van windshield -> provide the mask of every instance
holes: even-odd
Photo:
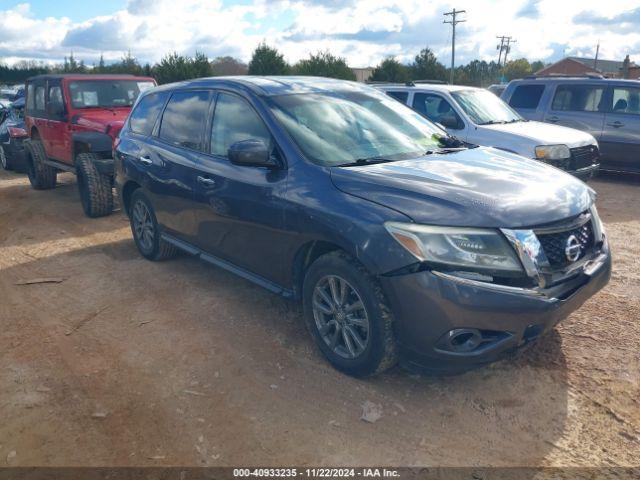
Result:
[[[462,90],[452,92],[451,95],[475,124],[480,125],[507,123],[522,121],[522,117],[512,109],[503,101],[494,94],[487,90]]]
[[[84,80],[69,83],[69,87],[71,102],[74,108],[101,108],[128,107],[132,106],[140,93],[154,86],[153,82],[149,81],[129,80]]]
[[[424,155],[427,151],[446,147],[448,139],[445,132],[396,100],[378,92],[332,92],[328,93],[305,93],[274,96],[269,99],[274,115],[293,138],[307,158],[315,163],[328,166],[342,165],[361,160],[378,159],[388,161],[412,158]]]

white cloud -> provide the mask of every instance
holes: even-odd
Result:
[[[448,65],[450,48],[450,26],[442,23],[442,13],[451,9],[450,0],[369,0],[365,1],[311,0],[256,0],[248,4],[234,5],[218,0],[130,0],[125,9],[79,23],[70,21],[63,10],[58,17],[40,19],[27,2],[0,13],[0,57],[8,61],[29,58],[58,61],[70,52],[89,63],[95,62],[102,52],[107,60],[118,59],[128,50],[142,61],[154,62],[171,51],[193,54],[197,49],[211,56],[232,55],[247,60],[257,44],[263,40],[281,50],[289,61],[294,62],[313,52],[327,49],[345,58],[354,66],[374,65],[390,54],[408,62],[423,46],[428,46]],[[601,58],[621,59],[628,53],[640,64],[640,11],[637,0],[619,0],[612,2],[597,0],[455,0],[456,8],[466,9],[466,22],[459,25],[456,45],[457,63],[465,63],[475,58],[496,59],[496,35],[509,35],[518,38],[509,57],[550,60],[565,54],[593,55],[598,40],[601,45]]]

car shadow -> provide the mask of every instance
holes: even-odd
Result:
[[[166,391],[195,391],[195,398],[215,421],[218,443],[227,445],[226,460],[253,464],[270,461],[280,464],[491,466],[537,466],[562,449],[562,438],[568,412],[568,385],[561,336],[554,330],[509,359],[457,376],[417,376],[396,368],[373,379],[352,379],[332,369],[319,354],[303,325],[300,305],[277,296],[237,276],[184,255],[167,262],[148,262],[139,256],[131,239],[77,249],[17,266],[0,269],[0,284],[15,312],[29,304],[36,325],[47,324],[49,337],[57,322],[63,323],[106,307],[99,320],[88,322],[69,339],[74,350],[90,349],[93,341],[108,363],[110,371],[128,371],[129,378],[157,371],[170,372],[161,379],[135,385],[144,392],[145,403],[140,405],[127,392],[131,386],[114,383],[109,375],[97,379],[104,391],[117,390],[119,397],[111,408],[116,419],[124,401],[129,415],[126,431],[144,434],[150,427],[149,403],[165,408],[153,414],[154,435],[176,443],[180,421]],[[54,273],[66,279],[61,284],[20,286],[14,284],[26,275],[49,277]],[[360,419],[363,407],[367,402],[379,408],[380,416],[371,423]],[[127,440],[114,431],[113,437],[128,453]],[[188,457],[170,459],[176,464],[190,465]],[[220,411],[220,405],[230,405],[233,413]],[[241,437],[246,422],[252,434]],[[225,431],[225,424],[233,425],[235,433]],[[321,450],[304,447],[312,444],[323,445]],[[236,447],[229,434],[240,442]],[[191,379],[186,387],[181,378]]]

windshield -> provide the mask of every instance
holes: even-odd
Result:
[[[447,139],[445,132],[394,99],[377,92],[333,92],[324,94],[313,93],[273,96],[270,100],[273,113],[295,141],[308,159],[322,165],[333,166],[345,164],[365,159],[399,160],[424,155],[427,150],[445,147]]]
[[[91,108],[102,107],[106,108],[123,107],[131,107],[140,93],[154,86],[153,82],[148,81],[128,80],[89,80],[87,81],[78,81],[69,83],[69,89],[71,98],[71,102],[74,108]]]
[[[512,122],[523,121],[522,117],[508,106],[505,102],[492,93],[486,90],[463,90],[450,93],[460,106],[475,124],[507,123]]]

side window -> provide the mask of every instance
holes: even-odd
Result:
[[[35,110],[37,111],[41,111],[41,112],[45,110],[45,87],[43,86],[36,86],[35,91]]]
[[[59,85],[49,86],[49,111],[53,116],[60,117],[64,110],[64,106],[61,88]]]
[[[34,110],[35,106],[35,101],[34,86],[33,84],[29,84],[27,88],[27,94],[26,109],[30,111]]]
[[[131,130],[136,133],[143,135],[150,135],[160,112],[169,94],[168,92],[160,92],[147,95],[141,99],[129,117],[129,125]]]
[[[271,136],[266,126],[255,110],[243,99],[232,94],[220,93],[216,105],[211,134],[211,153],[226,157],[229,147],[236,142],[252,139],[262,140],[269,147],[271,143]]]
[[[438,95],[425,93],[414,93],[412,107],[418,112],[425,116],[433,122],[440,123],[448,128],[457,129],[465,128],[462,120],[447,100]]]
[[[404,91],[387,91],[386,94],[391,97],[394,98],[404,104],[406,104],[408,99],[408,92]]]
[[[613,87],[613,113],[623,113],[640,115],[640,88],[629,88]]]
[[[604,87],[592,85],[561,85],[557,87],[552,104],[552,110],[564,111],[598,112],[600,108],[604,90]]]
[[[161,139],[173,144],[195,150],[204,150],[204,126],[206,125],[209,112],[209,103],[210,93],[206,91],[184,91],[173,93],[163,113],[159,135]]]
[[[509,102],[509,105],[515,108],[531,109],[535,109],[537,108],[545,88],[545,85],[518,85],[514,91]]]

